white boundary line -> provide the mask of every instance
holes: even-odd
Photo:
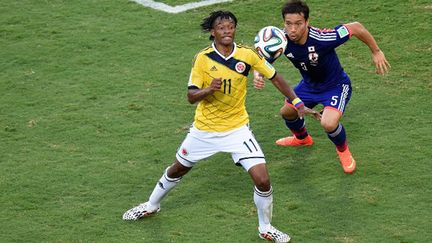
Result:
[[[187,3],[182,5],[172,6],[160,2],[156,2],[152,0],[131,0],[133,1],[144,6],[163,11],[169,13],[174,13],[174,14],[186,11],[192,9],[215,4],[220,3],[226,2],[230,2],[233,0],[206,0],[197,2]]]

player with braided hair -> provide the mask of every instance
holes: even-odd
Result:
[[[188,102],[197,104],[194,122],[189,132],[178,150],[173,164],[168,167],[156,185],[147,202],[141,204],[125,212],[123,216],[123,220],[136,220],[160,211],[161,200],[172,190],[186,173],[200,161],[220,152],[230,153],[235,164],[243,167],[250,175],[254,184],[254,190],[253,197],[257,210],[259,226],[259,234],[261,238],[277,242],[287,242],[291,239],[287,234],[280,231],[271,225],[273,192],[263,152],[249,127],[249,117],[246,111],[245,103],[248,73],[254,68],[271,80],[276,87],[286,96],[294,100],[298,98],[282,76],[277,73],[274,67],[252,49],[234,42],[237,24],[237,19],[230,11],[215,11],[202,21],[201,28],[210,34],[211,45],[198,53],[195,57],[188,85]],[[319,115],[314,111],[303,106],[298,108],[298,114],[301,118],[308,113]]]

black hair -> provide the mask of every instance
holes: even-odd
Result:
[[[295,13],[299,14],[303,13],[305,20],[308,20],[309,16],[309,8],[307,4],[302,0],[290,0],[283,5],[281,13],[282,13],[282,18],[284,18],[286,14],[291,14]]]
[[[237,19],[233,13],[232,12],[219,10],[220,11],[217,11],[211,12],[209,16],[203,19],[202,24],[201,22],[201,27],[204,32],[209,32],[214,28],[214,24],[217,19],[232,19],[234,22],[235,28],[237,25]],[[214,38],[211,34],[209,38],[211,40],[213,40]]]

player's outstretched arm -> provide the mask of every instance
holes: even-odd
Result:
[[[367,45],[371,51],[372,55],[372,58],[376,68],[376,73],[383,75],[387,73],[391,67],[384,54],[380,48],[372,35],[361,23],[357,22],[354,22],[346,24],[345,25],[350,31],[352,35],[356,37]]]
[[[280,92],[291,100],[293,104],[297,109],[298,115],[301,119],[305,116],[303,115],[309,114],[314,115],[315,119],[320,120],[321,116],[317,111],[307,108],[304,104],[297,96],[294,91],[287,82],[281,75],[277,73],[271,80],[273,84]]]

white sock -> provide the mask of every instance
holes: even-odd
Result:
[[[262,192],[255,187],[254,188],[254,201],[257,208],[258,217],[259,225],[259,231],[262,232],[266,232],[267,230],[271,225],[273,200],[273,196],[272,193],[273,191],[272,186],[269,191],[265,192]]]
[[[165,171],[161,178],[159,180],[149,198],[149,200],[150,204],[156,207],[159,207],[160,203],[165,196],[167,195],[170,190],[174,188],[181,179],[181,177],[179,178],[169,178],[167,175],[168,167]]]

